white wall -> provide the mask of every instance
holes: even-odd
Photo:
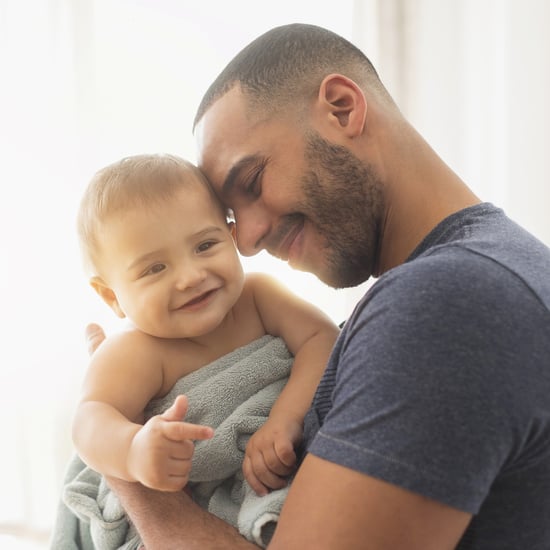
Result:
[[[387,86],[408,118],[444,159],[482,198],[503,207],[510,216],[550,245],[550,163],[549,159],[550,129],[550,25],[550,2],[541,0],[357,0],[354,40],[369,52]]]

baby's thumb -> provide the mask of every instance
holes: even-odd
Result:
[[[180,395],[176,397],[174,402],[161,416],[164,420],[171,421],[175,421],[179,422],[184,420],[188,407],[188,398],[184,395]]]

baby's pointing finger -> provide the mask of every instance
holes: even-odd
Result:
[[[164,433],[168,439],[175,441],[192,440],[204,440],[211,439],[214,434],[214,430],[210,427],[202,425],[188,423],[186,422],[166,422],[163,428]]]

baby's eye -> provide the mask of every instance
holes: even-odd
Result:
[[[153,265],[144,272],[144,276],[156,274],[166,269],[166,265],[164,264],[159,263]]]
[[[206,241],[198,245],[197,250],[199,252],[204,252],[212,248],[216,243],[216,241]]]

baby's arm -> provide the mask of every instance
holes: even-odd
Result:
[[[157,395],[162,387],[163,375],[162,365],[159,359],[161,353],[150,337],[135,331],[129,331],[108,339],[100,347],[93,356],[84,384],[82,398],[77,408],[73,424],[73,440],[82,459],[93,469],[104,475],[139,482],[154,489],[172,491],[180,490],[187,482],[193,451],[193,444],[190,437],[198,439],[211,436],[211,429],[203,427],[196,427],[196,434],[190,435],[189,425],[174,416],[175,409],[180,415],[186,404],[176,401],[171,409],[142,425],[142,413],[149,400]]]
[[[294,358],[289,380],[272,408],[269,418],[261,429],[252,436],[246,449],[243,471],[248,482],[258,494],[264,494],[269,490],[283,487],[286,483],[285,479],[294,469],[296,458],[294,448],[301,439],[303,431],[303,421],[325,368],[339,331],[338,327],[319,309],[290,292],[271,277],[252,273],[246,280],[252,286],[255,303],[267,333],[282,337]]]

